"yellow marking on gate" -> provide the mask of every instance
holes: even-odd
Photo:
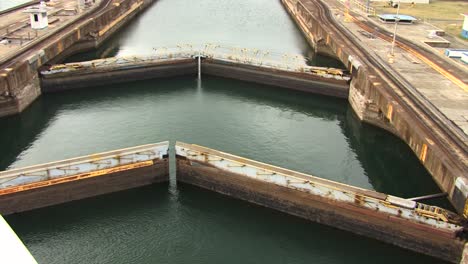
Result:
[[[0,196],[3,195],[30,190],[64,183],[76,181],[89,178],[96,177],[108,174],[120,172],[149,166],[153,165],[153,160],[152,160],[129,164],[111,168],[99,170],[91,172],[78,174],[76,175],[43,181],[31,183],[19,186],[12,187],[3,189],[0,190]]]
[[[386,118],[387,116],[387,118],[391,123],[392,119],[393,111],[393,106],[390,104],[388,104]]]
[[[427,145],[424,143],[422,146],[420,154],[420,160],[424,163],[426,159],[427,151]]]
[[[468,218],[468,200],[466,200],[464,209],[463,216],[466,218]]]

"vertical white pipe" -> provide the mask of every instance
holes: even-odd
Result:
[[[199,52],[198,59],[198,79],[201,80],[201,55]]]

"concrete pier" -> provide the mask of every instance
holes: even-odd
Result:
[[[176,147],[177,169],[177,181],[194,185],[274,209],[320,223],[376,239],[405,248],[456,263],[460,261],[464,247],[465,239],[461,237],[464,229],[460,217],[443,209],[392,196],[331,181],[247,159],[200,146],[177,142]]]
[[[169,145],[168,141],[160,143],[140,146],[108,152],[39,165],[0,172],[0,213],[4,215],[21,212],[71,201],[132,188],[169,180],[169,170],[167,153]]]

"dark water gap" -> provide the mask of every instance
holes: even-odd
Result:
[[[354,116],[346,101],[228,79],[204,76],[200,84],[194,76],[126,83],[44,95],[21,115],[0,119],[0,169],[24,166],[109,150],[167,140],[194,143],[329,179],[408,198],[440,191],[431,177],[406,145],[401,140],[380,129],[360,123]],[[286,263],[442,263],[437,260],[358,236],[192,187],[172,183],[122,192],[13,215],[6,218],[40,263],[205,263],[209,262]],[[100,51],[78,55],[78,61],[102,56],[146,54],[156,47],[185,43],[223,43],[229,46],[254,48],[291,53],[309,54],[310,49],[300,33],[278,1],[264,0],[198,0],[160,0],[102,46]],[[334,66],[330,61],[323,65]]]

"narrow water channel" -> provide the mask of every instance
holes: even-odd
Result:
[[[431,177],[404,143],[387,132],[359,123],[346,101],[228,79],[203,76],[201,83],[193,76],[181,77],[93,87],[88,89],[44,95],[21,115],[0,119],[0,169],[19,167],[109,150],[167,140],[194,143],[325,178],[403,197],[410,197],[440,192]],[[186,185],[177,185],[172,181],[170,185],[162,184],[83,200],[9,216],[7,220],[40,263],[324,263],[442,263],[441,261],[368,239]],[[99,51],[75,56],[72,60],[116,55],[147,54],[156,46],[170,46],[177,43],[212,42],[292,53],[310,54],[307,44],[277,0],[160,0],[106,43]]]

